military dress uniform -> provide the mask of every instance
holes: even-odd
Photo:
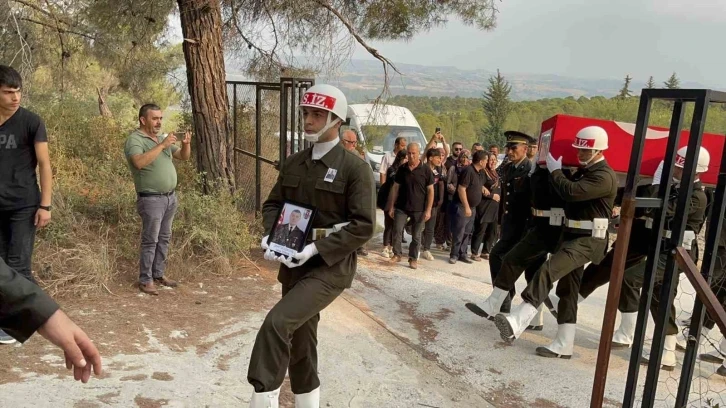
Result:
[[[276,230],[271,242],[290,248],[296,249],[301,242],[304,238],[305,234],[301,229],[296,226],[291,228],[291,224],[284,224],[279,226]]]
[[[467,303],[466,307],[476,314],[489,319],[493,319],[500,309],[500,302],[504,301],[504,294],[514,290],[516,282],[525,270],[538,270],[546,259],[548,253],[554,253],[561,235],[565,204],[549,181],[549,173],[547,169],[537,167],[530,177],[532,226],[521,240],[504,256],[501,269],[493,284],[495,291],[479,306],[473,303]],[[574,290],[575,298],[577,294],[577,285],[569,285],[564,280],[557,285],[557,293],[566,299],[570,298],[568,291]],[[557,323],[574,323],[574,317],[564,313]],[[542,330],[542,321],[531,324],[530,329]],[[567,275],[579,278],[581,272]]]
[[[0,257],[0,328],[21,343],[25,342],[36,331],[59,309],[58,305],[37,285],[13,270]]]
[[[606,233],[607,221],[611,214],[617,191],[617,177],[604,158],[586,168],[580,168],[569,180],[560,169],[553,171],[550,176],[554,189],[565,202],[565,218],[562,236],[556,250],[536,273],[534,278],[521,294],[524,302],[513,309],[510,317],[499,313],[494,319],[503,340],[510,342],[518,338],[537,312],[537,308],[544,302],[556,281],[581,268],[589,262],[598,263],[605,257],[608,242]],[[603,218],[605,223],[604,238],[593,237],[593,228],[597,229]],[[576,307],[576,301],[570,301],[571,306]],[[559,357],[570,358],[564,352]],[[574,325],[562,325],[570,328],[574,330]],[[573,340],[575,331],[570,331]]]
[[[248,373],[248,380],[254,387],[256,393],[269,392],[279,389],[288,370],[293,394],[306,394],[318,388],[320,383],[317,368],[317,327],[321,311],[346,289],[350,287],[356,271],[357,259],[356,250],[373,236],[375,221],[375,205],[374,182],[370,167],[355,154],[344,149],[336,141],[335,145],[318,160],[313,160],[312,147],[288,157],[275,185],[263,206],[263,222],[266,231],[270,231],[284,202],[290,200],[314,207],[318,210],[312,221],[313,233],[308,242],[317,235],[318,229],[325,229],[328,236],[314,242],[319,253],[300,266],[291,269],[281,263],[278,279],[282,286],[282,298],[268,313],[258,333],[252,353]],[[350,222],[339,230],[333,229],[336,224]]]
[[[500,200],[502,204],[500,238],[491,250],[489,262],[492,283],[495,281],[501,269],[504,256],[522,239],[530,225],[531,213],[530,201],[531,191],[529,176],[532,167],[532,163],[525,155],[519,163],[509,162],[502,165],[501,178],[502,195]],[[530,144],[533,138],[523,133],[510,131],[505,133],[508,145],[515,144]],[[501,312],[508,313],[511,307],[511,300],[515,293],[513,289],[501,307]],[[539,265],[534,264],[525,271],[525,278],[529,281],[537,270]],[[546,256],[540,260],[540,264],[545,260]]]

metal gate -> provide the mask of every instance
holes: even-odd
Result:
[[[234,149],[235,179],[239,196],[239,206],[241,210],[260,212],[262,199],[267,196],[274,185],[279,171],[283,166],[286,157],[307,147],[303,137],[302,126],[297,109],[298,104],[305,90],[314,84],[314,79],[281,78],[279,83],[269,82],[226,81],[229,100],[229,108],[232,118],[232,137]]]

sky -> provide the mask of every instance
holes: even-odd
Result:
[[[659,85],[675,72],[682,81],[695,81],[710,87],[726,86],[726,54],[721,47],[723,30],[726,25],[726,0],[502,0],[498,6],[500,11],[497,26],[493,31],[484,32],[453,19],[444,27],[420,34],[410,41],[385,42],[373,41],[370,45],[395,62],[412,64],[453,66],[463,69],[499,69],[504,73],[550,74],[586,78],[622,78],[628,74],[637,81],[647,81],[651,74]],[[354,54],[354,58],[371,59],[360,46]]]

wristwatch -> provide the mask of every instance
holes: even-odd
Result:
[[[52,206],[46,206],[40,205],[39,208],[49,212],[52,210]]]

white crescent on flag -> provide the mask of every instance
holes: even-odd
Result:
[[[659,139],[668,138],[669,131],[665,131],[655,130],[647,127],[646,135],[646,139]],[[636,125],[634,124],[615,121],[614,122],[618,127],[629,135],[634,136]]]

